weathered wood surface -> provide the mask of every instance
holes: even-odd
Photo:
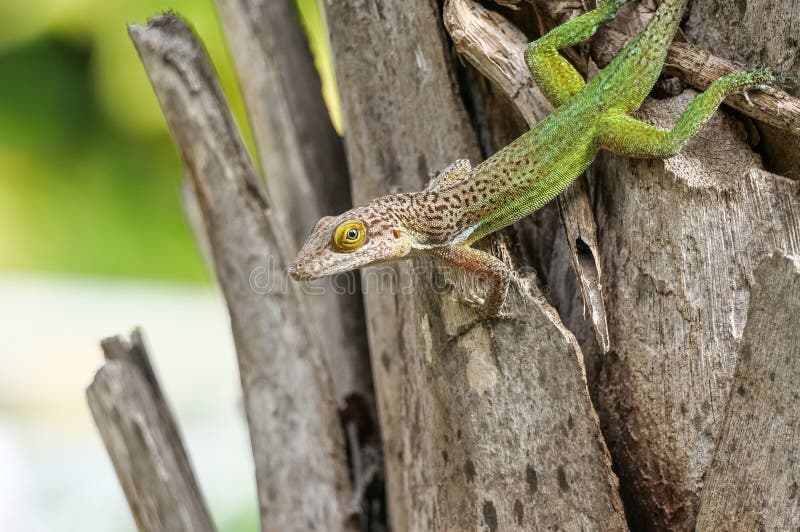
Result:
[[[102,346],[107,360],[97,372],[86,393],[92,414],[112,462],[138,528],[143,531],[211,531],[215,529],[197,483],[178,429],[151,365],[140,331],[135,330],[129,342],[117,337],[104,340]]]
[[[445,290],[448,273],[421,259],[363,272],[373,368],[384,444],[391,523],[394,530],[523,530],[552,528],[613,530],[626,528],[615,481],[587,392],[580,350],[553,310],[527,280],[513,286],[506,310],[517,319],[477,323],[475,313],[457,299],[466,295],[462,287]],[[396,189],[416,190],[424,186],[428,174],[463,156],[478,162],[480,150],[455,82],[454,58],[440,23],[441,12],[436,2],[425,0],[397,3],[330,0],[324,3],[345,119],[346,145],[356,204]],[[510,260],[507,238],[494,239],[492,249]],[[399,293],[385,293],[391,275],[400,288]]]
[[[262,530],[341,530],[353,527],[348,511],[351,494],[344,444],[330,372],[317,336],[308,323],[307,302],[296,284],[288,282],[282,274],[290,258],[287,243],[290,239],[270,204],[227,107],[213,69],[201,44],[178,17],[166,14],[150,21],[146,27],[130,26],[129,31],[147,71],[181,155],[202,212],[219,282],[228,304],[244,394],[245,405],[255,461]],[[274,283],[253,285],[256,272],[261,280]]]
[[[750,151],[741,125],[719,113],[681,155],[663,163],[626,160],[605,154],[595,167],[595,205],[604,270],[614,272],[606,285],[612,352],[604,359],[587,347],[594,341],[583,332],[575,304],[557,300],[560,309],[573,309],[562,316],[581,340],[596,378],[590,384],[633,525],[653,529],[692,529],[696,521],[703,480],[719,435],[721,415],[727,403],[736,355],[747,313],[753,265],[772,252],[798,252],[798,188],[789,180],[763,171],[759,157]],[[648,103],[644,115],[660,126],[670,126],[691,98],[691,90],[676,99]],[[797,138],[783,134],[788,143]],[[724,528],[733,524],[717,523]]]
[[[298,18],[297,9],[292,1],[234,0],[214,0],[230,47],[262,166],[267,178],[267,190],[273,203],[280,206],[280,216],[295,245],[302,244],[320,217],[350,209],[349,177],[341,139],[334,129],[322,96],[320,79],[316,70],[305,32]]]
[[[652,529],[690,530],[694,526],[703,478],[717,440],[749,306],[754,266],[768,253],[800,253],[800,184],[761,170],[759,157],[751,152],[736,120],[719,113],[680,155],[663,162],[626,160],[606,154],[599,157],[595,187],[600,244],[605,271],[613,271],[606,288],[612,351],[594,361],[598,372],[593,394],[620,477],[624,497],[640,524]],[[665,127],[674,122],[694,95],[689,90],[675,99],[646,103],[642,116],[648,121]]]
[[[350,182],[342,140],[334,129],[322,97],[320,81],[304,30],[298,18],[296,8],[291,1],[215,0],[231,51],[252,126],[273,210],[279,216],[291,239],[289,255],[296,252],[318,220],[324,215],[337,215],[351,207]],[[362,300],[356,274],[349,274],[349,290],[342,294],[334,293],[328,279],[316,284],[324,290],[314,295],[309,306],[314,315],[308,324],[317,328],[317,335],[325,338],[325,352],[332,374],[337,398],[341,405],[349,394],[358,393],[372,401],[373,397]]]
[[[790,50],[800,46],[800,4],[792,0],[749,0],[745,2],[732,0],[708,0],[692,3],[686,23],[687,34],[693,42],[715,54],[743,64],[754,66],[774,64]],[[764,156],[765,163],[768,169],[796,180],[800,177],[800,127],[795,130],[795,135],[786,135],[785,131],[768,126],[758,127],[761,138],[757,148]],[[800,79],[800,57],[783,66],[782,71]],[[793,98],[795,125],[800,121],[800,99]],[[800,86],[795,86],[790,92],[796,97],[800,97]],[[776,101],[776,110],[781,111],[786,105]],[[775,126],[781,125],[765,122]]]
[[[703,2],[690,2],[689,12],[685,24],[686,36],[694,43],[721,57],[746,65],[756,66],[773,64],[785,55],[787,51],[798,45],[797,39],[800,34],[800,6],[791,0],[749,0],[745,2],[737,2],[733,0],[707,0]],[[800,65],[796,61],[786,64],[783,70],[795,74],[800,74]]]
[[[786,179],[749,168],[759,168],[758,157],[750,153],[743,138],[732,135],[740,127],[731,120],[720,130],[718,121],[700,135],[693,155],[701,164],[673,166],[666,175],[674,173],[687,189],[669,194],[647,192],[644,202],[638,186],[632,187],[627,180],[645,179],[660,163],[626,162],[604,155],[597,171],[596,215],[603,217],[611,203],[635,206],[610,224],[608,216],[600,236],[605,271],[613,271],[609,298],[612,350],[609,360],[596,355],[577,301],[571,303],[558,272],[563,270],[563,255],[557,240],[549,280],[557,289],[550,294],[564,318],[589,351],[590,374],[601,373],[590,385],[611,447],[635,527],[690,530],[696,517],[702,481],[719,429],[719,415],[726,402],[737,344],[746,311],[751,262],[777,249],[797,249],[797,192]],[[666,70],[703,89],[716,78],[742,68],[685,43],[672,45]],[[784,92],[752,92],[753,106],[736,97],[725,101],[749,116],[797,132],[800,104]],[[623,34],[602,28],[592,46],[593,57],[604,67],[625,42]],[[772,169],[795,159],[800,150],[783,148],[776,151],[765,125],[766,141],[760,144]],[[755,25],[761,30],[754,42],[763,42],[770,30],[754,9],[749,23],[728,18],[738,40],[749,40],[741,26]],[[731,204],[728,183],[723,187],[708,178],[709,173],[717,179],[734,175],[751,179],[750,189],[737,190],[737,201]],[[788,49],[791,32],[782,31],[770,39],[780,42],[768,59],[747,58],[750,66],[776,60]],[[566,2],[536,4],[553,18],[574,16]],[[717,34],[709,29],[718,17],[709,17],[697,25],[696,34],[709,40]],[[668,103],[670,118],[659,122],[667,126],[687,103],[685,99]],[[627,20],[623,11],[617,26],[635,33],[644,19]],[[768,17],[780,17],[796,8],[781,2]],[[798,137],[782,133],[779,145],[797,146]],[[689,203],[692,216],[675,216],[674,208]],[[646,231],[638,230],[641,215],[647,218]],[[733,522],[715,521],[717,527],[730,528]],[[657,296],[648,300],[649,288],[655,288]],[[692,6],[710,8],[709,3],[703,1]],[[782,29],[793,23],[784,21],[775,27]],[[673,213],[656,208],[666,203]],[[716,46],[715,53],[724,54],[724,46]],[[700,278],[697,271],[701,266],[706,273]],[[715,5],[712,12],[726,11]],[[608,173],[617,174],[609,183]]]
[[[730,398],[721,416],[721,432],[704,482],[697,525],[698,531],[710,531],[735,528],[739,530],[800,530],[800,393],[800,326],[800,256],[786,257],[779,253],[760,262],[754,272],[747,319],[738,350]]]

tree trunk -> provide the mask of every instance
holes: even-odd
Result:
[[[236,65],[244,98],[251,118],[258,150],[266,175],[276,177],[267,181],[268,192],[287,231],[291,250],[296,251],[321,216],[338,214],[351,206],[349,178],[342,141],[334,129],[321,96],[321,85],[305,35],[293,5],[285,1],[262,2],[251,0],[217,0],[218,9]],[[362,299],[356,283],[346,294],[336,294],[329,290],[314,297],[309,309],[316,314],[310,325],[319,327],[318,335],[326,337],[325,354],[329,361],[337,397],[341,403],[351,394],[360,394],[372,401],[372,386],[366,340]]]
[[[369,269],[363,276],[373,369],[382,430],[391,523],[394,530],[463,529],[526,530],[562,526],[568,528],[620,529],[625,527],[615,482],[586,388],[581,353],[571,333],[563,327],[555,312],[527,279],[512,290],[509,308],[517,320],[475,324],[476,314],[457,301],[459,288],[443,294],[432,289],[431,278],[441,274],[430,261],[394,265],[392,271],[401,286],[413,286],[411,293],[381,294]],[[327,2],[325,7],[345,120],[347,152],[357,204],[396,188],[415,191],[424,185],[429,174],[460,157],[482,160],[482,147],[457,85],[457,61],[441,22],[440,5],[428,0],[399,3]],[[493,248],[517,263],[519,258],[509,232],[493,241]]]
[[[484,321],[464,302],[471,278],[423,258],[363,270],[363,306],[357,297],[309,296],[292,283],[282,291],[257,292],[253,272],[280,273],[318,217],[356,205],[388,192],[420,190],[431,175],[461,157],[479,163],[551,111],[526,71],[522,54],[527,40],[582,11],[582,5],[561,0],[447,1],[326,0],[320,3],[327,24],[345,123],[343,144],[326,117],[312,61],[290,1],[216,0],[235,59],[268,185],[263,187],[238,136],[202,47],[178,19],[168,16],[131,31],[187,167],[191,213],[229,304],[252,438],[263,530],[385,530],[385,516],[370,502],[385,489],[392,530],[710,530],[795,529],[800,527],[800,401],[796,384],[800,376],[800,182],[800,100],[780,91],[752,93],[749,100],[731,98],[680,155],[664,161],[629,160],[603,152],[584,178],[537,214],[479,244],[517,271],[505,309],[511,317]],[[800,14],[791,0],[693,2],[685,25],[687,41],[672,45],[663,80],[636,116],[668,128],[695,95],[717,77],[739,68],[732,62],[773,63],[793,46]],[[629,5],[589,45],[564,51],[588,75],[605,65],[652,14],[653,4]],[[178,453],[175,466],[189,478],[189,501],[201,501],[185,456]],[[138,452],[155,455],[172,451],[151,447]],[[376,403],[380,432],[370,425]],[[144,418],[156,425],[166,414]]]
[[[666,161],[635,161],[604,154],[597,162],[595,180],[600,243],[606,271],[613,271],[607,286],[612,352],[605,356],[589,353],[598,369],[594,395],[622,483],[623,493],[638,522],[664,529],[693,529],[704,479],[717,441],[748,316],[754,269],[768,254],[799,254],[800,188],[797,183],[761,170],[759,158],[750,150],[736,121],[720,112],[680,155]],[[677,98],[646,103],[641,115],[660,126],[671,124],[694,95],[689,90]],[[775,307],[776,318],[786,310]]]
[[[761,159],[748,145],[747,129],[723,111],[717,114],[680,155],[666,161],[635,161],[603,153],[594,166],[595,206],[604,271],[614,272],[606,284],[612,352],[603,356],[585,333],[581,341],[597,374],[590,387],[621,482],[622,493],[632,524],[653,529],[694,529],[701,501],[709,494],[702,481],[711,474],[710,461],[719,445],[732,380],[742,348],[742,334],[748,322],[755,268],[770,254],[800,254],[800,218],[800,186],[792,180],[764,171]],[[646,121],[669,128],[696,93],[687,89],[682,95],[661,101],[649,100],[639,113]],[[789,49],[789,33],[774,33],[777,57]],[[705,3],[695,3],[690,16],[699,26]],[[704,529],[729,528],[732,521],[702,522]],[[782,11],[787,19],[796,20],[800,12],[788,5]],[[701,27],[718,28],[718,17],[707,17]],[[581,322],[576,301],[568,325]],[[798,137],[783,133],[781,144],[797,144]],[[786,310],[777,304],[773,310],[776,321]],[[743,419],[735,422],[740,426],[749,422]],[[793,158],[781,158],[791,165]],[[769,520],[782,521],[774,514]]]

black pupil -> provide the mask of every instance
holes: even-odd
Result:
[[[346,235],[349,240],[355,240],[358,238],[358,234],[359,234],[357,229],[351,229],[347,231]]]

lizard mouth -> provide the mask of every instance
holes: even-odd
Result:
[[[306,259],[298,259],[289,267],[288,272],[292,279],[296,281],[306,281],[318,279],[333,272],[326,272],[324,267],[311,263]]]
[[[307,271],[302,268],[302,264],[294,263],[288,270],[289,275],[296,281],[310,280],[316,277]]]

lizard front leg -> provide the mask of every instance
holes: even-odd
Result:
[[[511,273],[507,266],[499,259],[488,253],[462,245],[431,249],[432,254],[486,281],[489,286],[489,291],[486,297],[482,311],[487,317],[494,317],[498,316],[507,294],[511,278]]]
[[[463,179],[473,170],[469,159],[459,159],[441,171],[440,173],[430,180],[427,190],[440,190],[446,188]]]

